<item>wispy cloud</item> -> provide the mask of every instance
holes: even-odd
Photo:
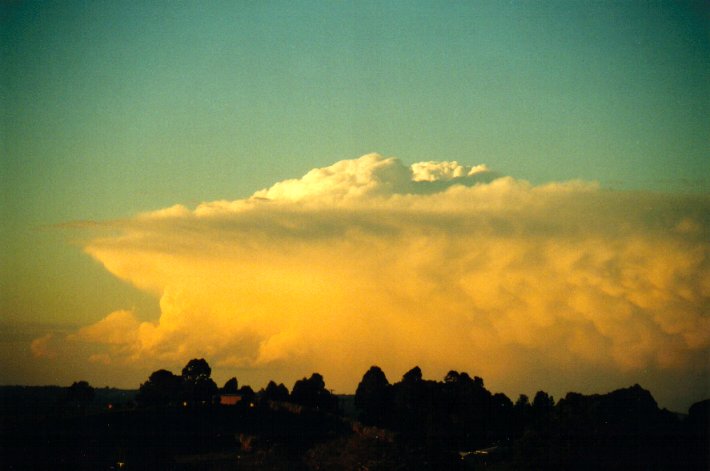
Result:
[[[316,369],[338,390],[352,390],[367,367],[377,363],[394,376],[417,364],[435,376],[455,367],[483,376],[491,384],[518,391],[546,382],[530,375],[542,374],[561,388],[578,388],[580,378],[608,377],[635,382],[643,373],[685,375],[693,385],[667,385],[669,398],[686,387],[707,388],[697,374],[707,375],[710,344],[708,245],[710,202],[704,197],[601,190],[595,183],[575,181],[539,185],[495,174],[483,166],[466,166],[453,162],[427,162],[406,166],[396,159],[372,154],[311,171],[302,178],[280,182],[243,200],[203,203],[193,210],[178,205],[121,222],[121,233],[92,240],[85,249],[116,276],[160,298],[161,316],[156,321],[139,321],[135,312],[119,311],[62,339],[64,350],[87,342],[101,347],[93,359],[104,363],[183,362],[190,357],[207,357],[218,367],[288,372],[295,378]],[[37,352],[48,356],[49,339],[37,339]]]

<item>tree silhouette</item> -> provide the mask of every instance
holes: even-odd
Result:
[[[452,370],[448,372],[444,378],[444,382],[447,383],[455,383],[459,381],[460,376],[458,372],[454,370]]]
[[[147,381],[141,384],[136,399],[140,403],[148,405],[163,405],[180,400],[182,385],[182,378],[167,370],[161,369],[152,373]]]
[[[238,391],[238,382],[236,377],[233,377],[228,380],[227,381],[222,388],[221,392],[228,394],[236,394]]]
[[[190,360],[187,364],[182,370],[182,376],[183,380],[188,381],[194,381],[201,377],[205,377],[209,378],[211,374],[211,369],[208,363],[203,357],[199,359],[194,359]]]
[[[513,422],[513,403],[504,393],[495,393],[491,398],[490,404],[491,420],[491,426],[490,435],[493,440],[499,441],[511,439]]]
[[[539,431],[547,430],[553,418],[555,406],[553,397],[549,396],[545,391],[538,391],[534,398],[530,409],[532,424]]]
[[[289,399],[306,406],[302,408],[265,403],[289,398],[287,387],[272,380],[258,393],[259,405],[250,386],[240,387],[235,377],[226,382],[222,390],[242,395],[235,407],[182,407],[184,399],[199,400],[215,387],[206,360],[191,360],[179,376],[165,370],[154,371],[141,386],[137,399],[141,405],[166,404],[160,408],[94,408],[89,415],[83,405],[92,400],[94,389],[85,381],[77,381],[67,388],[4,387],[0,392],[0,439],[3,464],[9,469],[90,469],[101,463],[129,462],[131,469],[173,469],[175,452],[196,454],[194,468],[222,469],[222,458],[213,463],[210,455],[222,456],[221,448],[233,450],[232,437],[238,437],[245,453],[240,455],[246,469],[288,468],[287,463],[301,463],[313,469],[353,469],[365,467],[381,469],[440,469],[603,470],[620,471],[629,469],[690,471],[710,469],[710,399],[693,404],[685,417],[660,408],[650,392],[637,385],[603,394],[568,393],[556,403],[545,391],[538,391],[532,400],[522,394],[514,404],[505,394],[486,391],[483,379],[451,369],[440,381],[425,380],[418,366],[405,373],[400,381],[390,385],[384,372],[375,365],[365,372],[354,397],[363,421],[378,427],[363,427],[328,412],[337,410],[335,397],[326,389],[324,378],[317,373],[297,381]],[[102,404],[110,391],[96,390]],[[74,407],[54,407],[61,400]]]
[[[483,381],[480,377],[472,378],[465,372],[450,371],[446,376],[441,387],[442,401],[446,416],[444,429],[451,435],[450,439],[469,446],[473,444],[480,445],[484,444],[489,433],[490,421],[491,393],[484,388]]]
[[[412,435],[416,435],[422,432],[422,427],[434,401],[432,394],[431,382],[422,380],[422,370],[416,366],[404,374],[401,381],[392,385],[394,420],[396,427],[401,429]]]
[[[420,367],[416,366],[404,374],[402,379],[402,383],[412,384],[418,382],[422,380],[422,372]]]
[[[243,385],[238,391],[238,392],[242,397],[242,402],[246,404],[249,404],[253,402],[256,396],[253,390],[250,386],[246,385]]]
[[[80,404],[86,404],[92,402],[94,398],[95,394],[94,388],[90,386],[87,381],[79,381],[73,383],[67,390],[66,397],[68,401],[73,402]]]
[[[707,399],[693,404],[689,409],[686,421],[693,431],[698,433],[707,435],[710,434],[710,399]]]
[[[389,417],[392,411],[392,404],[391,387],[383,371],[378,366],[372,366],[364,375],[357,388],[354,401],[357,408],[361,411],[360,415],[360,419],[363,423],[370,424],[384,425],[389,422]]]
[[[202,359],[193,359],[189,361],[182,371],[183,394],[186,400],[198,402],[209,402],[218,389],[215,383],[210,377],[211,369],[207,361]]]
[[[289,397],[289,392],[285,385],[281,383],[277,385],[274,381],[270,381],[264,390],[260,392],[261,399],[269,401],[275,401],[279,402],[283,401],[287,401]]]
[[[685,422],[685,431],[690,450],[691,460],[695,457],[694,462],[695,469],[710,470],[710,398],[702,401],[695,403],[689,408],[688,415]]]
[[[513,434],[516,438],[522,436],[526,426],[530,420],[531,410],[530,412],[531,406],[528,396],[524,394],[520,394],[513,407]]]
[[[293,402],[307,406],[324,410],[335,411],[337,408],[337,398],[333,396],[330,392],[325,389],[325,383],[322,376],[318,373],[313,373],[310,378],[296,381],[292,390],[290,398]]]

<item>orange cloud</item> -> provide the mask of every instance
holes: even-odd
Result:
[[[54,338],[54,334],[49,333],[33,340],[30,345],[30,348],[33,356],[37,358],[43,358],[52,359],[57,357],[57,352],[52,346],[52,342]]]
[[[85,249],[115,275],[160,298],[161,316],[153,322],[139,322],[131,311],[118,311],[68,337],[67,341],[105,345],[96,362],[184,361],[191,357],[208,357],[217,368],[243,369],[290,380],[318,369],[336,390],[352,391],[369,365],[378,364],[395,377],[417,364],[436,377],[455,367],[484,377],[490,384],[522,390],[545,381],[531,379],[531,370],[545,372],[559,387],[575,388],[579,377],[609,376],[632,384],[645,371],[707,374],[710,343],[708,248],[708,198],[602,191],[593,183],[574,181],[537,186],[508,177],[499,178],[482,166],[467,167],[454,162],[426,162],[407,167],[398,160],[373,154],[312,171],[302,178],[281,182],[244,200],[205,203],[192,210],[179,206],[140,215],[122,225],[122,233],[93,240]]]

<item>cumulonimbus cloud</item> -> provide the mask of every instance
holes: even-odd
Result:
[[[538,185],[494,174],[484,166],[467,166],[452,162],[425,162],[407,166],[397,159],[372,154],[311,171],[300,179],[283,181],[242,200],[205,203],[192,210],[180,205],[141,215],[119,224],[120,234],[95,238],[85,250],[116,276],[160,298],[160,319],[140,322],[134,312],[119,310],[63,339],[63,343],[90,343],[101,348],[91,358],[102,363],[183,362],[192,357],[208,357],[213,366],[277,377],[285,374],[293,378],[318,370],[337,391],[352,391],[369,365],[378,364],[395,377],[417,364],[434,376],[453,368],[483,376],[489,384],[520,391],[552,381],[561,388],[579,388],[580,378],[612,377],[631,382],[648,372],[686,376],[696,389],[708,388],[699,377],[707,377],[710,340],[708,249],[708,198],[605,190],[592,183],[576,181]],[[47,339],[36,344],[38,350],[49,356]]]

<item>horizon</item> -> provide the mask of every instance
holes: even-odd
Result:
[[[630,385],[603,392],[580,393],[577,391],[572,390],[558,397],[549,394],[549,396],[555,406],[561,400],[565,399],[568,394],[582,394],[587,397],[596,396],[604,396],[618,391],[639,388],[648,392],[654,400],[653,392],[643,387],[644,386],[636,383]],[[66,389],[75,384],[84,380],[79,379],[66,386],[54,384],[31,385],[13,384],[1,384],[0,388],[53,388]],[[485,378],[480,378],[484,384],[483,387],[492,394],[503,394],[514,403],[523,396],[529,399],[534,397],[538,393],[548,393],[544,388],[538,389],[533,393],[530,394],[523,392],[513,396],[497,391],[490,391],[485,385]],[[96,390],[111,390],[139,392],[144,383],[148,382],[148,376],[145,381],[140,383],[137,387],[131,388],[130,387],[124,388],[106,385],[103,386],[93,385],[87,382],[90,387]],[[236,378],[240,388],[247,386],[252,389],[254,393],[258,394],[264,391],[268,384],[259,387],[249,384],[243,384]],[[325,390],[336,396],[355,396],[357,391],[347,392],[338,392],[328,388],[327,380],[325,383]],[[222,382],[214,381],[217,388],[217,394],[226,394],[222,390],[227,386],[227,382],[235,378],[230,378]],[[682,410],[671,410],[663,407],[657,403],[659,410],[668,410],[676,414],[683,414],[687,415],[688,411]],[[423,381],[428,382],[445,383],[445,378],[439,379],[427,378],[422,376]],[[293,388],[275,379],[268,381],[278,385],[282,385],[286,387],[288,392],[292,392]],[[391,386],[404,381],[404,377],[396,381],[392,381],[388,378],[386,378]],[[307,375],[295,381],[297,382],[304,381],[311,375]],[[699,400],[698,403],[706,401],[710,398]],[[461,371],[455,373],[465,374],[469,373]],[[172,370],[166,370],[171,373],[176,374]],[[451,369],[447,374],[456,371]],[[688,406],[689,408],[697,403],[693,403]],[[370,369],[379,367],[372,365]],[[479,377],[476,376],[471,379],[478,379]],[[311,374],[318,374],[316,371]],[[210,376],[211,380],[215,379]],[[218,386],[223,383],[223,386]]]

